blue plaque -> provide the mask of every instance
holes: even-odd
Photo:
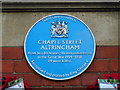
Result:
[[[36,72],[45,77],[50,79],[57,80],[65,80],[70,79],[77,76],[82,73],[86,70],[93,60],[95,52],[95,42],[94,37],[90,29],[84,22],[77,18],[73,16],[65,14],[55,14],[53,15],[47,16],[39,20],[31,27],[26,36],[24,44],[24,50],[26,58],[29,64]]]

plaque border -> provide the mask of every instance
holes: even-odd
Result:
[[[84,71],[88,69],[88,68],[91,64],[93,61],[95,55],[96,47],[95,39],[91,29],[81,20],[77,17],[69,14],[57,13],[55,14],[53,14],[47,15],[36,21],[30,28],[27,33],[25,37],[24,44],[24,51],[25,57],[27,61],[28,64],[29,62],[29,64],[33,70],[39,74],[40,75],[48,79],[57,80],[68,80],[78,76],[84,72]],[[26,40],[28,36],[28,35],[31,30],[38,22],[47,17],[53,16],[54,15],[65,15],[73,17],[76,19],[77,19],[83,23],[89,30],[93,38],[94,42],[94,50],[93,55],[90,62],[89,63],[84,70],[77,74],[71,77],[63,79],[57,79],[49,77],[37,71],[33,66],[34,65],[31,65],[27,56],[26,51],[26,46],[25,48],[26,44]]]

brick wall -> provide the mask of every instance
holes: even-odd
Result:
[[[114,73],[118,73],[119,70],[120,72],[120,69],[118,65],[118,46],[97,46],[96,53],[96,54],[92,63],[86,71],[78,76],[72,79],[68,80],[60,81],[50,80],[43,77],[38,74],[30,67],[25,58],[25,57],[22,45],[21,47],[20,47],[1,47],[0,49],[2,49],[2,61],[1,60],[0,62],[2,62],[2,70],[3,75],[12,76],[17,76],[17,78],[22,77],[31,87],[36,88],[59,88],[57,87],[62,88],[86,88],[86,87],[95,83],[98,78],[102,78],[104,74]]]
[[[116,73],[116,74],[120,73],[120,69],[118,64],[120,64],[120,58],[118,54],[118,49],[120,49],[118,46],[118,29],[119,5],[117,2],[113,3],[100,2],[87,3],[70,2],[58,3],[37,3],[39,2],[33,3],[19,3],[19,4],[15,2],[13,3],[7,2],[3,2],[2,5],[2,11],[3,9],[2,18],[2,42],[0,38],[0,41],[2,44],[2,46],[0,42],[0,52],[2,50],[0,57],[0,65],[2,62],[2,72],[1,76],[6,76],[4,75],[11,76],[17,76],[17,78],[22,77],[31,87],[36,88],[69,88],[68,90],[73,89],[78,90],[81,88],[85,88],[90,85],[94,84],[98,78],[102,78],[105,74]],[[30,67],[25,58],[23,46],[23,42],[25,38],[25,36],[31,26],[38,20],[43,17],[51,14],[55,14],[56,13],[63,13],[72,15],[77,17],[84,21],[91,29],[95,37],[96,43],[97,45],[96,54],[93,61],[86,71],[74,78],[69,80],[58,81],[52,80],[47,79],[38,74]]]

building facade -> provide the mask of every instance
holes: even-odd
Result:
[[[2,57],[1,61],[2,65],[2,75],[5,76],[17,76],[17,78],[21,77],[33,88],[67,88],[72,89],[81,88],[85,88],[95,83],[98,78],[102,78],[105,74],[117,73],[116,74],[120,73],[120,69],[118,65],[119,63],[118,53],[119,45],[118,41],[119,37],[118,38],[119,10],[119,2],[77,2],[79,1],[73,2],[69,1],[65,2],[54,2],[56,1],[50,2],[10,2],[8,1],[4,2],[3,0],[2,5],[1,19],[2,31],[2,35],[1,33],[2,38],[1,42]],[[24,45],[25,36],[32,25],[41,18],[48,15],[53,14],[57,14],[55,13],[68,14],[75,16],[83,21],[89,26],[93,33],[95,37],[96,47],[96,51],[94,59],[92,63],[87,70],[78,76],[72,79],[68,80],[58,81],[54,80],[50,80],[41,76],[34,71],[28,64],[26,60],[23,47]]]

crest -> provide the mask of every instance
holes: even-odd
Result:
[[[51,33],[51,37],[56,38],[67,38],[68,36],[68,26],[67,25],[68,23],[64,21],[58,20],[59,21],[55,21],[50,24],[52,24],[50,32]]]

